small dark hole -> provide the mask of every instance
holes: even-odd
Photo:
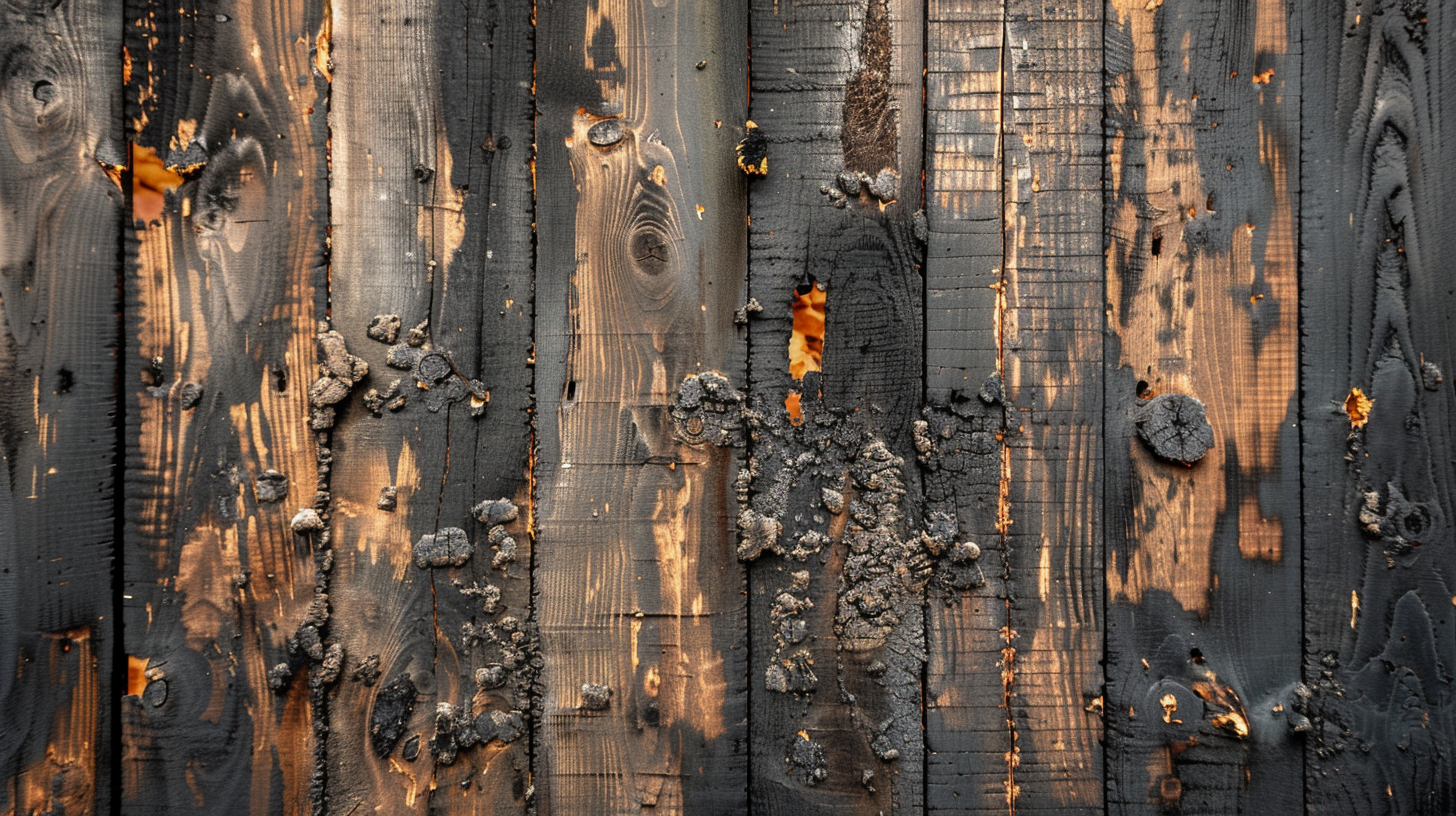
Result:
[[[56,394],[64,394],[69,392],[74,384],[74,376],[67,368],[61,368],[58,373],[58,380],[56,390]]]
[[[276,392],[282,392],[286,391],[288,383],[288,376],[286,367],[281,367],[272,370],[273,387]]]
[[[1204,663],[1204,657],[1200,649],[1196,648],[1191,648],[1189,654],[1190,659],[1196,663]]]
[[[1161,235],[1153,235],[1151,246],[1151,252],[1152,256],[1157,257],[1161,255],[1163,239]]]
[[[1139,398],[1145,398],[1151,391],[1149,383],[1143,379],[1136,382],[1136,393]]]
[[[576,390],[577,385],[575,381],[568,381],[566,386],[565,397],[566,401],[570,402],[575,400]]]
[[[33,87],[33,96],[36,100],[47,104],[54,100],[56,95],[56,89],[52,82],[42,80],[35,83]]]

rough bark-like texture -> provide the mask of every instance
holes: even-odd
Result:
[[[1453,370],[1456,366],[1451,255],[1456,249],[1456,222],[1449,207],[1456,121],[1444,93],[1456,84],[1448,43],[1456,33],[1456,9],[1443,3],[1304,4],[1305,84],[1302,318],[1304,480],[1307,527],[1305,569],[1305,685],[1294,716],[1308,718],[1306,794],[1311,812],[1434,814],[1456,809],[1456,703],[1452,675],[1456,660],[1456,558],[1451,549],[1456,514],[1456,470],[1453,466]],[[1367,421],[1357,427],[1341,408],[1354,387],[1372,399]]]
[[[750,571],[752,805],[763,814],[918,812],[922,805],[924,760],[920,680],[925,656],[923,606],[930,562],[920,538],[920,483],[911,431],[922,404],[922,244],[913,231],[921,200],[922,39],[925,10],[918,2],[777,3],[766,0],[752,3],[752,116],[770,140],[768,174],[751,189],[750,292],[765,310],[749,322],[752,405],[749,515],[740,522],[747,542],[761,522],[779,531],[773,546],[740,548],[740,555],[757,558]],[[821,369],[792,378],[788,355],[795,292],[821,286],[827,300]],[[793,395],[801,418],[797,426],[784,401]]]
[[[120,129],[120,13],[114,4],[96,0],[0,4],[0,310],[0,637],[0,813],[79,813],[108,808],[114,778],[111,719],[116,696],[111,680],[114,644],[112,593],[116,300],[123,195],[116,182],[124,161]]]
[[[332,215],[331,326],[369,371],[342,399],[320,408],[333,456],[330,510],[335,551],[329,629],[347,654],[341,681],[328,701],[327,802],[330,813],[370,807],[386,812],[512,812],[526,809],[530,785],[525,730],[539,660],[529,596],[532,506],[529,483],[532,288],[530,79],[532,38],[529,9],[507,4],[467,8],[421,0],[378,10],[335,4],[332,31]]]
[[[1101,259],[1102,117],[1102,3],[1094,0],[1058,3],[1012,0],[1007,3],[1004,116],[1005,309],[1000,322],[1007,407],[1003,536],[1010,589],[1003,672],[1012,737],[1006,777],[1007,806],[1015,813],[1082,813],[1102,805],[1102,723],[1094,703],[1102,686],[1102,488],[1102,376],[1103,280]]]
[[[1300,650],[1300,512],[1297,419],[1297,234],[1299,181],[1300,33],[1283,0],[1201,4],[1113,2],[1108,9],[1108,333],[1105,431],[1107,512],[1109,809],[1121,813],[1300,811],[1302,756],[1286,718]],[[1171,417],[1160,401],[1177,393],[1204,402],[1214,446],[1195,462],[1183,463],[1207,442],[1192,403],[1184,399],[1182,453],[1156,425]]]
[[[308,813],[313,764],[308,650],[297,640],[316,594],[312,539],[289,528],[298,508],[312,507],[318,470],[307,430],[309,384],[313,376],[315,322],[326,266],[325,129],[312,43],[323,16],[319,3],[255,4],[163,4],[137,1],[127,7],[132,74],[129,89],[135,254],[128,259],[124,391],[127,403],[125,575],[128,687],[123,692],[122,809],[129,813]]]
[[[746,115],[745,10],[740,2],[693,4],[571,0],[538,6],[538,307],[537,312],[539,541],[535,575],[544,664],[540,727],[535,736],[538,809],[546,813],[741,814],[747,785],[744,745],[746,713],[743,572],[733,556],[735,450],[712,430],[720,420],[734,423],[732,391],[744,385],[744,355],[733,316],[745,299],[745,176],[734,157]],[[713,370],[728,380],[707,392],[687,379]]]

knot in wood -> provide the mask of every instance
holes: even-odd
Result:
[[[609,119],[597,123],[588,130],[588,140],[596,147],[609,147],[618,143],[623,139],[624,129],[617,119]]]
[[[1140,437],[1155,454],[1164,459],[1190,465],[1203,457],[1214,443],[1213,430],[1207,420],[1205,405],[1199,400],[1186,394],[1165,394],[1156,397],[1140,408],[1134,420]]]

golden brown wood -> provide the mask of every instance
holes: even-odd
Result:
[[[744,728],[743,574],[733,555],[733,453],[696,438],[701,429],[675,425],[669,411],[685,378],[716,369],[736,387],[743,385],[743,352],[734,340],[733,315],[744,299],[745,182],[733,153],[745,119],[742,5],[734,3],[693,7],[620,0],[601,4],[561,3],[540,10],[538,165],[540,263],[538,314],[540,543],[536,575],[544,663],[541,728],[536,737],[540,807],[550,813],[725,813],[739,812],[747,780],[740,746]]]
[[[1251,3],[1221,3],[1211,10],[1117,1],[1109,12],[1110,117],[1107,269],[1110,335],[1107,349],[1108,683],[1110,798],[1126,812],[1151,813],[1170,806],[1225,814],[1256,807],[1298,811],[1301,758],[1288,748],[1289,728],[1277,709],[1299,677],[1299,589],[1299,473],[1294,431],[1296,417],[1299,40],[1281,1]],[[1158,400],[1182,393],[1204,402],[1214,446],[1192,465],[1161,459],[1138,437],[1137,422]]]
[[[314,338],[326,237],[325,164],[321,90],[310,47],[322,10],[315,2],[180,9],[137,1],[127,17],[144,36],[132,36],[133,149],[135,264],[126,283],[129,309],[125,390],[130,405],[126,463],[127,533],[128,656],[144,677],[124,700],[123,806],[129,811],[194,805],[221,813],[308,813],[313,759],[307,657],[289,644],[316,595],[311,540],[289,529],[296,510],[313,505],[317,470],[307,422],[307,392],[315,361]],[[280,663],[303,676],[285,682]]]

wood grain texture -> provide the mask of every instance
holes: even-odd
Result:
[[[1003,476],[1007,518],[1003,530],[1010,589],[1003,667],[1012,737],[1006,779],[1007,806],[1011,812],[1079,813],[1102,807],[1102,727],[1094,701],[1101,695],[1102,586],[1098,570],[1103,550],[1101,466],[1103,279],[1100,257],[1102,157],[1102,3],[1083,1],[1062,3],[1007,2],[1004,115],[1005,309],[1001,323],[1008,416]]]
[[[122,164],[120,117],[120,13],[113,3],[80,1],[43,3],[0,2],[0,259],[0,521],[0,729],[0,813],[84,813],[107,807],[113,777],[111,720],[115,698],[111,682],[115,629],[111,604],[113,549],[112,509],[115,396],[116,289],[123,196],[108,174]]]
[[[978,545],[982,554],[975,564],[932,580],[927,622],[928,661],[925,680],[926,810],[933,813],[1006,812],[1007,759],[1012,747],[1002,670],[1007,622],[1006,565],[1001,533],[1005,407],[1001,398],[1003,255],[1003,119],[1005,3],[930,0],[926,33],[926,194],[925,325],[927,409],[924,418],[928,443],[919,455],[924,473],[926,511],[951,514],[961,537]]]
[[[1456,805],[1456,780],[1451,761],[1456,725],[1451,669],[1456,661],[1456,560],[1453,556],[1452,368],[1456,295],[1446,261],[1456,239],[1449,210],[1452,113],[1444,96],[1456,77],[1440,46],[1456,33],[1456,11],[1446,4],[1374,2],[1304,6],[1305,84],[1303,235],[1303,465],[1306,516],[1305,585],[1305,698],[1295,714],[1308,718],[1306,794],[1310,811],[1417,814],[1450,812]],[[1367,422],[1356,428],[1341,407],[1353,387],[1373,398]]]
[[[297,508],[312,506],[318,473],[307,424],[317,305],[322,302],[327,218],[322,78],[315,75],[311,44],[323,13],[319,3],[249,4],[132,2],[128,7],[135,251],[128,274],[124,389],[128,420],[125,461],[126,649],[133,679],[123,693],[122,810],[129,813],[308,813],[313,759],[309,684],[302,679],[274,689],[270,669],[307,660],[290,643],[314,600],[315,570],[310,539],[289,529]]]
[[[923,403],[922,245],[913,232],[921,204],[924,6],[916,2],[752,3],[752,116],[769,140],[769,174],[751,188],[750,292],[765,310],[749,322],[751,385],[754,409],[749,512],[741,521],[750,569],[752,807],[762,813],[917,813],[923,801],[924,769],[920,680],[925,656],[923,606],[930,565],[919,538],[921,489],[911,431]],[[822,371],[791,378],[787,355],[795,290],[823,285],[827,300]],[[784,406],[790,394],[798,395],[803,422],[794,425]],[[764,526],[778,531],[767,552],[756,553]]]
[[[517,812],[526,809],[530,785],[525,735],[537,662],[529,599],[532,507],[529,484],[532,281],[530,68],[532,51],[529,9],[511,5],[468,8],[422,0],[379,9],[334,5],[332,23],[332,211],[331,326],[369,367],[368,377],[334,406],[331,522],[336,555],[329,590],[334,609],[329,628],[348,654],[342,680],[330,698],[326,801],[330,812],[447,813]],[[454,535],[468,540],[473,555],[434,566],[425,549]],[[516,510],[479,518],[477,504],[504,499]]]
[[[733,156],[746,116],[745,9],[741,3],[691,5],[620,1],[542,3],[538,12],[538,321],[539,546],[535,574],[544,664],[540,727],[535,736],[538,809],[546,813],[742,813],[747,784],[744,744],[746,714],[743,573],[734,556],[732,482],[737,454],[697,438],[696,425],[677,426],[670,411],[686,378],[716,370],[735,388],[743,387],[744,351],[731,321],[745,297],[746,181]]]
[[[1282,0],[1201,5],[1113,2],[1108,9],[1108,324],[1106,405],[1109,809],[1121,813],[1189,812],[1300,811],[1302,760],[1283,711],[1299,675],[1300,523],[1297,417],[1297,228],[1299,203],[1300,29]],[[1151,396],[1189,394],[1205,403],[1214,446],[1191,466],[1157,458],[1137,436],[1137,413]]]

